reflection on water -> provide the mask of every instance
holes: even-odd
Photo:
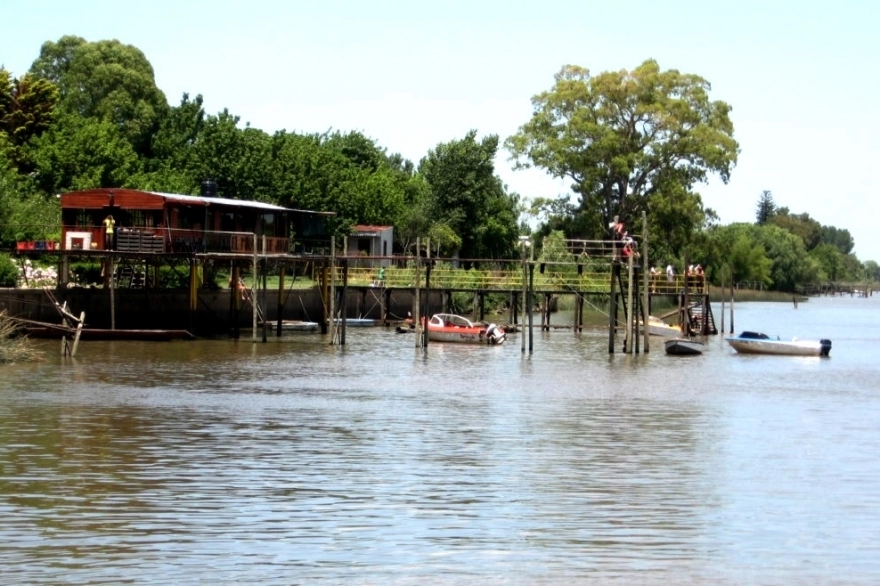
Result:
[[[795,314],[788,306],[741,304],[736,322],[772,334],[833,338],[831,359],[737,356],[718,337],[709,339],[705,355],[686,359],[663,356],[659,343],[647,356],[608,355],[604,331],[538,333],[533,356],[522,355],[516,335],[503,347],[430,346],[426,355],[413,349],[413,337],[379,329],[350,331],[346,348],[333,348],[317,334],[265,344],[228,341],[146,344],[90,341],[73,361],[51,355],[47,364],[4,367],[0,414],[0,563],[16,570],[16,583],[114,584],[136,582],[163,584],[420,583],[747,583],[872,583],[880,573],[880,484],[877,373],[872,351],[880,332],[869,316],[880,300],[819,300],[802,303]]]

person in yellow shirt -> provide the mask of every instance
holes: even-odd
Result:
[[[112,215],[108,215],[103,221],[105,229],[105,233],[104,248],[107,250],[115,250],[115,221]]]

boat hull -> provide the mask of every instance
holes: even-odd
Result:
[[[703,351],[703,344],[696,341],[684,338],[674,338],[664,342],[667,355],[686,356],[700,355]]]
[[[121,329],[105,329],[83,328],[80,333],[80,340],[91,340],[152,341],[192,340],[196,337],[187,330],[143,330]],[[60,339],[66,334],[72,338],[75,334],[75,329],[66,330],[50,327],[31,327],[25,329],[26,336],[34,338]]]
[[[649,335],[661,337],[672,338],[678,337],[682,335],[681,328],[667,324],[660,319],[653,316],[649,316],[648,323],[648,331]],[[644,322],[640,321],[639,325],[641,328]]]
[[[494,324],[486,326],[475,324],[463,317],[452,314],[435,314],[427,323],[427,336],[429,341],[436,342],[493,345],[502,345],[506,339],[506,333],[504,329]]]
[[[741,335],[737,337],[729,337],[725,339],[737,353],[794,356],[820,356],[825,357],[829,356],[831,348],[831,341],[826,339],[820,340],[800,340],[796,339],[786,340],[773,339],[768,337],[755,337],[749,336],[745,337]]]
[[[458,331],[441,331],[429,329],[428,334],[429,341],[438,342],[476,344],[483,344],[485,345],[489,343],[484,335],[480,330],[474,331],[465,331],[463,328]]]
[[[281,323],[281,331],[285,333],[289,332],[293,333],[300,332],[314,332],[318,331],[320,324],[317,322],[294,320],[283,320]],[[277,329],[278,324],[269,322],[267,325],[270,330]]]

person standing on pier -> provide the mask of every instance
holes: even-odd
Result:
[[[115,221],[112,215],[108,215],[103,221],[105,229],[105,235],[104,246],[105,250],[115,250]]]

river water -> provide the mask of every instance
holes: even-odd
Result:
[[[378,328],[349,328],[346,347],[332,347],[318,334],[295,335],[267,344],[225,340],[162,343],[83,342],[75,359],[61,359],[56,342],[47,343],[44,363],[0,366],[0,584],[573,584],[877,584],[880,580],[880,298],[818,298],[799,304],[737,303],[735,326],[774,335],[833,339],[830,359],[736,355],[719,336],[709,337],[702,357],[667,357],[658,341],[647,355],[608,354],[604,330],[535,332],[534,354],[522,353],[519,334],[499,348],[432,344],[425,353],[415,350],[413,336]]]

